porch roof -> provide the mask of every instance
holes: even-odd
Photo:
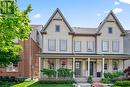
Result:
[[[128,59],[126,60],[130,59],[130,55],[126,54],[93,54],[79,53],[41,53],[40,56],[42,58],[73,58],[73,57],[77,58],[81,58],[86,59],[84,58],[88,59],[86,58],[99,59],[103,58],[108,59],[120,59],[118,58],[123,59]]]

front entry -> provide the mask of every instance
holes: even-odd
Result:
[[[92,61],[90,61],[90,75],[93,76],[94,70],[94,62]]]
[[[75,64],[75,76],[77,77],[81,77],[81,61],[76,61]]]

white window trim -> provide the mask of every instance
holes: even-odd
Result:
[[[8,65],[8,67],[6,69],[7,72],[18,72],[18,67],[14,67],[13,64],[12,64]]]
[[[103,40],[102,41],[102,45],[101,43],[102,48],[102,52],[109,52],[109,40]],[[103,43],[104,41],[107,42],[107,50],[104,50],[103,45]]]
[[[56,51],[56,40],[54,39],[49,39],[48,42],[48,51]],[[53,40],[54,41],[54,45],[55,45],[54,49],[50,49],[49,46],[49,41],[50,41]]]
[[[59,40],[59,50],[62,51],[67,51],[67,40]],[[66,44],[64,45],[66,45],[65,49],[61,49],[61,45],[62,47],[61,42],[61,41],[65,41]]]
[[[112,42],[112,52],[119,52],[120,44],[119,40],[114,40]],[[118,45],[118,49],[117,47],[118,50],[114,50],[114,42],[117,41]]]
[[[88,41],[86,42],[87,46],[87,52],[94,52],[94,41]],[[92,51],[88,50],[88,43],[91,42],[92,42]]]
[[[74,52],[81,52],[81,41],[74,41]],[[76,45],[75,47],[76,42],[80,42],[80,50],[76,50]]]

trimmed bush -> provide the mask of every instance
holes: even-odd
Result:
[[[62,79],[58,80],[60,79],[56,79],[54,80],[40,80],[39,83],[42,84],[72,84],[76,82],[72,79],[73,80],[60,80]]]
[[[46,75],[50,78],[51,77],[55,77],[56,75],[56,71],[53,69],[46,69],[44,68],[40,71],[44,74],[42,75]]]
[[[93,83],[93,81],[92,76],[89,76],[87,80],[87,83],[91,83],[89,84]]]
[[[108,82],[110,82],[108,78],[102,78],[101,81],[101,83],[108,84],[110,83]]]
[[[120,86],[130,86],[130,81],[126,81],[128,80],[124,81],[116,81],[115,85]]]
[[[64,68],[60,68],[56,71],[58,72],[58,76],[61,77],[65,77],[63,78],[68,77],[72,77],[73,75],[73,71],[70,69]]]

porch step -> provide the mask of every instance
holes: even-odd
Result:
[[[87,83],[87,78],[75,78],[76,83]]]

